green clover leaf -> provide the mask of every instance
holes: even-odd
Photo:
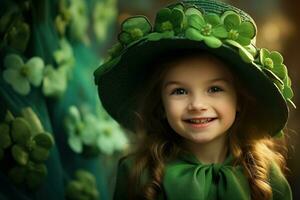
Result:
[[[259,52],[259,61],[258,61],[265,73],[269,76],[279,89],[286,100],[288,102],[295,108],[296,108],[296,106],[292,100],[291,100],[294,95],[291,85],[291,81],[289,75],[288,77],[288,72],[286,67],[283,63],[283,58],[281,54],[279,52],[275,51],[270,51],[264,48],[261,48]]]
[[[94,176],[90,173],[84,170],[77,170],[75,173],[75,178],[79,181],[90,186],[91,186],[95,187],[96,185],[96,180]]]
[[[98,126],[100,133],[97,142],[98,146],[101,151],[102,152],[107,155],[111,155],[116,151],[120,151],[126,149],[128,145],[128,140],[119,126],[115,121],[111,120],[103,120]]]
[[[94,175],[87,171],[79,169],[75,173],[75,179],[69,182],[66,188],[65,193],[67,199],[75,200],[76,199],[86,199],[95,200],[99,198],[99,193],[96,186],[96,180],[94,176]]]
[[[11,132],[12,140],[16,143],[25,146],[30,139],[31,137],[30,126],[28,122],[23,118],[19,117],[17,117],[12,123],[11,128]]]
[[[45,148],[38,145],[34,145],[30,153],[30,157],[33,161],[38,162],[42,162],[47,160],[49,155],[49,150]]]
[[[44,95],[48,97],[56,97],[58,98],[62,96],[66,90],[67,88],[67,80],[68,74],[67,76],[68,70],[67,71],[66,67],[59,67],[58,69],[54,69],[53,66],[49,65],[47,65],[45,69],[44,74],[42,90]]]
[[[188,39],[200,41],[204,41],[206,45],[212,48],[216,48],[220,47],[222,44],[221,38],[222,39],[226,38],[228,34],[226,30],[222,24],[221,25],[221,20],[219,16],[215,14],[209,14],[202,16],[198,14],[192,14],[188,16],[188,19],[187,24],[188,26],[186,30],[185,35]]]
[[[65,120],[65,127],[67,132],[69,136],[68,139],[68,143],[70,147],[73,151],[77,153],[81,153],[83,149],[83,145],[80,136],[82,132],[85,125],[84,124],[82,121],[81,116],[77,107],[73,106],[72,106],[69,108],[68,115]]]
[[[81,153],[88,156],[88,150],[93,150],[98,153],[101,152],[104,154],[110,155],[116,151],[121,151],[128,147],[128,140],[122,130],[116,122],[111,119],[107,119],[106,115],[99,113],[96,115],[86,111],[80,113],[77,107],[71,106],[69,109],[68,116],[66,117],[65,124],[66,130],[69,136],[68,141],[70,146],[73,151],[77,153]]]
[[[286,76],[284,80],[283,79],[284,84],[285,88],[284,86],[283,93],[287,100],[288,99],[292,99],[293,95],[294,97],[293,91],[291,87],[291,80],[289,76]]]
[[[44,132],[44,129],[42,124],[39,118],[36,113],[35,113],[31,107],[26,107],[21,110],[22,117],[30,124],[30,131],[32,136],[33,136],[40,133]]]
[[[100,114],[96,115],[86,114],[84,115],[84,119],[86,126],[86,128],[84,132],[84,135],[94,133],[95,137],[90,136],[90,139],[94,141],[95,143],[94,145],[103,153],[107,155],[111,155],[112,153],[116,151],[121,151],[128,147],[128,142],[127,138],[119,126],[115,121],[110,118],[107,118],[100,113]],[[88,140],[87,136],[85,136],[85,140]]]
[[[24,166],[28,163],[29,159],[29,155],[26,149],[23,147],[17,144],[16,144],[12,146],[11,151],[12,156],[16,162],[20,165]]]
[[[285,65],[283,63],[283,59],[282,55],[278,52],[277,51],[273,51],[271,52],[264,48],[262,48],[259,53],[260,57],[259,56],[261,65],[264,67],[270,70],[276,74],[281,80],[284,80],[287,75],[287,69]]]
[[[247,46],[244,46],[245,49],[255,58],[257,56],[258,52],[256,47],[252,44],[251,44]]]
[[[54,22],[56,29],[61,36],[65,35],[65,32],[66,28],[70,23],[71,17],[71,13],[69,9],[67,8],[66,7],[66,3],[64,2],[60,2],[59,5],[59,13],[55,18]]]
[[[160,10],[159,11],[156,16],[154,28],[155,31],[161,33],[166,32],[173,31],[177,34],[182,32],[183,30],[185,19],[185,15],[184,13],[182,4],[178,4],[171,8],[163,8]]]
[[[292,100],[290,99],[292,99],[294,95],[291,84],[291,80],[289,76],[287,75],[283,81],[284,82],[284,86],[283,91],[282,90],[283,95],[288,102],[295,108],[296,108],[296,106]]]
[[[242,22],[241,18],[236,12],[232,11],[226,11],[221,17],[222,23],[223,21],[224,26],[228,32],[228,39],[236,41],[243,46],[247,46],[250,45],[252,39],[255,37],[256,33],[256,29],[254,24],[250,22]]]
[[[18,19],[12,26],[9,30],[5,35],[4,38],[4,43],[5,43],[9,46],[22,52],[24,52],[26,49],[29,41],[30,35],[30,28],[28,24],[20,19]]]
[[[38,134],[33,137],[33,142],[34,140],[36,144],[44,148],[49,150],[50,149],[54,146],[54,140],[51,134],[47,133],[41,133],[39,134]]]
[[[12,19],[13,21],[13,16],[16,16],[14,15],[18,10],[16,9],[10,9],[8,10],[5,11],[7,12],[3,12],[1,17],[0,18],[0,32],[1,34],[5,32],[6,32],[6,31],[9,27],[11,24]]]
[[[68,141],[68,143],[70,147],[74,152],[78,153],[82,153],[83,149],[83,145],[82,142],[79,137],[69,136]]]
[[[41,163],[37,163],[30,161],[29,161],[27,166],[26,167],[26,171],[25,182],[29,189],[33,190],[38,188],[41,184],[45,178],[48,172],[47,169],[46,165]]]
[[[108,28],[111,22],[116,18],[117,14],[116,1],[97,1],[94,7],[93,12],[93,29],[95,33],[95,35],[98,41],[103,41],[107,38]]]
[[[55,50],[53,54],[54,59],[58,65],[58,68],[65,68],[63,69],[67,71],[66,72],[69,79],[71,77],[71,73],[75,63],[75,59],[72,46],[70,44],[67,39],[63,38],[59,40],[59,49]]]
[[[127,45],[133,42],[138,40],[149,33],[151,31],[152,27],[149,21],[146,17],[142,16],[136,16],[128,18],[122,23],[122,30],[118,37],[120,42],[125,45]]]
[[[11,85],[16,92],[22,95],[27,95],[30,91],[30,83],[35,86],[38,87],[41,83],[43,76],[44,65],[44,61],[39,57],[33,57],[26,62],[25,64],[20,56],[15,54],[8,54],[4,59],[4,65],[6,68],[4,72],[3,73],[3,77],[5,81]]]
[[[3,153],[3,147],[7,147],[8,143],[4,137],[6,133],[10,134],[13,145],[8,149],[14,162],[12,168],[8,169],[8,175],[14,183],[19,184],[26,184],[28,189],[35,189],[40,186],[44,179],[47,174],[47,170],[46,166],[43,162],[47,160],[50,152],[50,148],[54,145],[54,141],[53,136],[43,131],[44,129],[37,115],[33,112],[32,108],[27,107],[21,110],[22,117],[14,117],[10,111],[8,110],[5,118],[5,122],[0,124],[0,129],[1,143],[0,154]],[[0,155],[0,159],[2,159],[4,155]]]
[[[68,199],[79,199],[77,198],[84,199],[88,199],[88,197],[86,197],[83,193],[82,195],[83,188],[83,184],[78,181],[72,180],[74,181],[70,181],[67,186],[65,190],[65,195],[67,198]]]
[[[187,20],[190,16],[194,15],[197,15],[201,17],[203,16],[201,12],[198,8],[193,6],[194,7],[188,7],[185,11],[185,15],[187,18]]]
[[[12,111],[7,110],[5,117],[5,118],[4,122],[7,123],[8,123],[12,122],[15,118],[11,112]]]
[[[70,20],[71,18],[70,25],[70,32],[73,37],[74,38],[82,42],[87,43],[88,43],[88,39],[86,34],[89,23],[88,16],[88,11],[86,3],[84,0],[71,0],[70,3],[69,12],[70,10]]]
[[[68,24],[68,22],[64,20],[62,16],[61,15],[57,15],[59,16],[56,16],[55,21],[55,25],[56,29],[60,35],[64,35],[65,33],[66,27]]]

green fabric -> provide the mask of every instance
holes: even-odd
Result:
[[[201,200],[228,199],[243,200],[250,199],[251,194],[249,184],[241,166],[232,166],[233,157],[230,154],[222,164],[202,164],[193,154],[182,154],[175,160],[166,165],[162,186],[162,192],[158,198],[163,199],[177,200],[181,199],[190,200]],[[271,165],[269,174],[270,178],[270,183],[273,193],[273,200],[292,200],[292,195],[291,190],[288,182],[276,165]],[[133,157],[129,157],[120,160],[119,164],[114,196],[114,200],[126,199],[128,183],[129,173],[133,163]]]
[[[292,192],[290,186],[288,182],[282,173],[277,165],[271,165],[270,174],[270,182],[273,192],[273,200],[288,200],[293,199],[292,196]]]
[[[167,165],[166,171],[163,183],[167,198],[172,199],[231,199],[235,198],[237,200],[250,198],[249,186],[246,178],[243,174],[243,170],[241,166],[235,167],[231,166],[233,158],[230,156],[225,160],[223,164],[202,164],[192,155],[183,155],[181,158]]]
[[[25,185],[15,185],[8,177],[6,171],[7,164],[1,160],[0,181],[0,199],[35,200],[62,200],[66,199],[65,193],[65,189],[74,176],[74,172],[79,169],[83,169],[91,173],[95,176],[97,185],[96,186],[100,194],[99,199],[105,200],[110,199],[111,194],[110,177],[113,171],[108,167],[110,163],[110,158],[101,155],[93,158],[86,158],[72,151],[69,147],[67,142],[68,136],[64,126],[64,119],[67,113],[68,108],[72,105],[85,106],[89,106],[89,109],[96,112],[98,98],[93,80],[92,74],[101,59],[97,52],[101,50],[103,44],[98,42],[91,35],[91,45],[87,46],[74,40],[71,44],[76,61],[72,74],[73,75],[68,82],[68,87],[64,94],[61,98],[49,98],[44,95],[41,87],[31,87],[30,93],[26,96],[20,95],[14,91],[12,87],[3,78],[3,72],[5,69],[3,61],[5,56],[11,53],[16,53],[26,60],[34,56],[38,56],[42,58],[46,65],[50,64],[57,68],[58,66],[53,55],[55,51],[59,50],[59,46],[61,37],[57,31],[55,25],[55,18],[58,14],[60,5],[62,1],[57,0],[53,1],[46,0],[38,1],[18,1],[6,0],[0,2],[0,18],[6,13],[17,8],[19,4],[29,5],[27,10],[23,12],[19,11],[14,15],[19,16],[23,16],[24,20],[30,27],[31,36],[26,51],[22,52],[10,47],[0,48],[0,115],[1,123],[8,109],[16,116],[19,116],[21,109],[25,107],[31,107],[38,117],[45,130],[53,135],[55,142],[55,146],[51,149],[48,160],[45,162],[48,173],[45,180],[40,187],[33,191],[26,189]],[[83,2],[91,7],[97,2],[105,2],[102,0],[89,0]],[[64,36],[69,41],[69,34]],[[109,41],[109,38],[105,38],[105,42]],[[83,197],[76,193],[81,199]],[[69,6],[71,1],[67,1]],[[7,155],[9,155],[9,151],[6,151]],[[91,16],[93,13],[87,13]],[[3,37],[4,33],[0,31]],[[88,10],[92,12],[94,9]]]

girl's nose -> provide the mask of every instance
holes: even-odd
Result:
[[[207,102],[206,102],[205,98],[198,96],[199,97],[195,97],[191,99],[188,105],[188,110],[206,110],[208,106]]]

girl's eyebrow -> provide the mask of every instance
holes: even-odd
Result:
[[[164,88],[168,87],[169,86],[174,84],[179,85],[183,85],[185,84],[178,81],[169,81],[165,83]]]
[[[213,78],[215,79],[206,80],[207,84],[208,83],[220,82],[231,83],[231,81],[225,78]],[[185,83],[178,81],[169,81],[165,83],[164,88],[168,88],[167,87],[174,84],[179,85],[185,85]]]
[[[222,78],[217,78],[209,80],[206,81],[210,83],[222,81],[227,83],[231,83],[232,81],[226,78],[224,78],[220,77]]]

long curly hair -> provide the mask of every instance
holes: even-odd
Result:
[[[141,88],[138,99],[140,103],[135,113],[135,121],[136,145],[132,153],[135,159],[131,172],[129,180],[129,199],[144,199],[149,200],[156,199],[162,189],[161,185],[163,180],[165,164],[176,157],[182,151],[181,144],[182,139],[170,126],[164,116],[164,110],[161,98],[161,89],[163,79],[169,68],[178,61],[194,56],[208,56],[214,59],[220,59],[213,55],[205,52],[193,52],[188,51],[175,54],[171,53],[165,56],[161,59],[151,63],[151,68],[156,69],[147,82],[146,87]],[[268,174],[270,163],[275,163],[280,167],[283,172],[286,168],[285,157],[287,153],[285,139],[280,139],[272,138],[264,128],[264,118],[259,111],[263,108],[242,84],[238,77],[234,75],[236,89],[239,103],[241,108],[233,124],[228,132],[229,149],[235,159],[233,165],[241,165],[245,170],[245,174],[248,179],[252,199],[263,200],[272,198],[272,189],[268,180]]]

